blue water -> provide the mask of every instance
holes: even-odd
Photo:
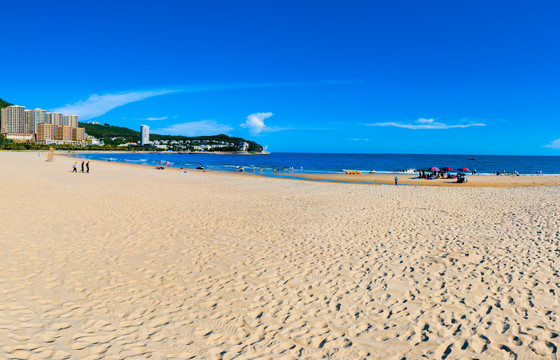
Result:
[[[204,154],[146,153],[103,153],[75,155],[81,158],[99,160],[124,162],[157,166],[160,161],[170,161],[174,167],[194,168],[201,163],[206,169],[213,170],[235,171],[236,165],[243,166],[247,172],[259,172],[259,168],[263,167],[263,173],[271,173],[276,169],[281,173],[293,166],[293,173],[324,173],[329,174],[342,173],[346,170],[357,170],[367,173],[373,169],[377,173],[399,173],[405,169],[427,169],[435,166],[440,168],[449,166],[455,169],[459,167],[466,167],[471,170],[476,169],[479,174],[492,174],[496,171],[503,171],[510,172],[517,171],[521,174],[535,174],[537,170],[545,174],[560,174],[560,156],[512,156],[480,155],[472,156],[475,160],[469,160],[471,156],[463,155],[396,154],[325,154],[303,153],[275,153],[267,155],[226,155]]]

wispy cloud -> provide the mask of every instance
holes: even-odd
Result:
[[[222,134],[230,132],[233,128],[229,125],[217,123],[216,121],[212,120],[204,120],[200,121],[180,123],[171,125],[165,128],[155,129],[151,130],[151,132],[164,135],[175,135],[196,136],[214,134]]]
[[[153,117],[141,118],[138,120],[152,121],[156,121],[165,120],[169,118],[166,116],[164,117]]]
[[[192,85],[183,86],[171,89],[163,89],[143,91],[134,91],[104,94],[103,95],[93,94],[89,96],[86,100],[81,100],[75,103],[62,106],[50,110],[68,114],[74,114],[79,116],[81,120],[88,120],[102,115],[113,109],[129,103],[140,101],[151,97],[174,93],[195,93],[224,90],[274,87],[307,86],[336,85],[346,85],[358,83],[360,81],[330,80],[325,81],[303,82],[296,82],[252,83],[245,84],[235,83],[209,84]]]
[[[545,147],[555,149],[559,149],[560,151],[560,139],[557,139],[553,141],[549,144],[543,146]]]
[[[475,127],[486,126],[486,124],[482,123],[453,124],[448,124],[437,122],[433,119],[419,118],[415,123],[411,124],[406,124],[394,122],[383,122],[368,124],[366,126],[392,127],[404,128],[413,130],[424,129],[432,130],[439,129],[445,129],[462,128]]]
[[[267,126],[264,122],[264,120],[270,118],[274,114],[270,112],[264,112],[262,113],[254,113],[249,115],[244,123],[240,124],[241,127],[249,129],[250,132],[255,135],[265,132],[274,132],[278,131],[285,130],[284,128],[274,127]]]
[[[354,141],[367,141],[365,142],[369,141],[369,138],[350,138],[347,140]]]
[[[81,120],[88,120],[102,115],[115,108],[126,104],[143,100],[152,97],[177,92],[180,90],[161,89],[159,90],[126,92],[100,95],[94,94],[89,96],[88,99],[73,104],[69,104],[51,110],[67,114],[74,114],[79,116]]]

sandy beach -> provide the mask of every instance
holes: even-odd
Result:
[[[34,152],[0,152],[0,257],[0,359],[321,359],[556,359],[560,345],[560,192],[558,176],[486,177],[470,176],[467,185],[431,182],[448,186],[383,186],[287,180],[247,175],[175,170],[93,161],[90,174],[70,173],[74,159],[56,155],[54,163]],[[399,176],[401,184],[420,181]],[[374,181],[386,181],[380,174]]]

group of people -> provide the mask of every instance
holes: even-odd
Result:
[[[82,161],[81,166],[81,173],[89,173],[90,171],[89,164],[89,160],[87,163],[84,161]],[[73,168],[72,172],[78,173],[78,162],[75,162],[73,166]],[[84,168],[85,166],[85,170],[84,172]]]
[[[505,175],[520,176],[519,172],[516,170],[515,170],[512,172],[506,172],[506,170],[504,170],[501,173],[499,170],[494,172],[494,173],[496,176]],[[542,171],[536,171],[536,175],[542,175]]]
[[[235,168],[235,171],[238,172],[245,172],[245,168],[242,166],[237,165]],[[263,167],[259,167],[259,174],[262,175],[263,173]],[[252,167],[253,171],[253,173],[256,173],[256,168],[254,167]]]

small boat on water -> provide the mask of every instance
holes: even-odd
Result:
[[[468,158],[468,160],[469,160],[473,161],[477,159],[475,158]]]

